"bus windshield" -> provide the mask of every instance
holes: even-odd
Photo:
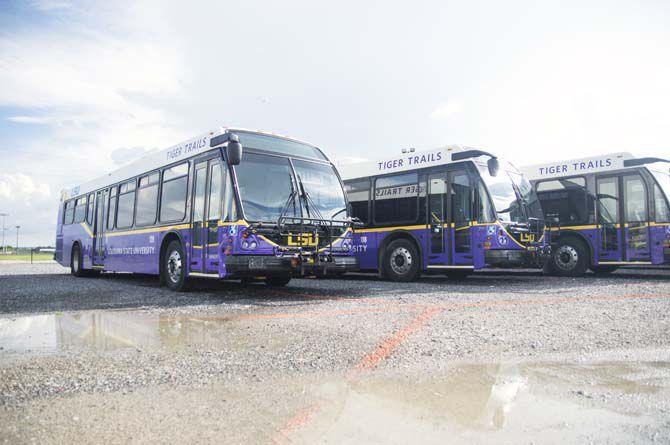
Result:
[[[302,183],[309,198],[306,203],[303,199],[304,216],[313,218],[317,218],[343,220],[347,218],[346,203],[343,189],[337,176],[332,166],[313,162],[298,160],[294,160],[293,163],[300,183]],[[311,208],[314,205],[316,209]]]
[[[333,167],[328,164],[292,159],[297,177],[295,179],[289,158],[255,153],[245,153],[243,161],[235,167],[240,197],[243,206],[245,217],[248,221],[277,223],[280,217],[298,217],[302,216],[307,218],[344,220],[348,217],[343,189]],[[294,184],[301,183],[309,199],[300,199],[301,192]]]
[[[503,165],[496,176],[490,176],[487,166],[476,163],[490,194],[499,219],[506,222],[525,222],[525,218],[522,209],[521,201],[517,195],[514,185],[510,176],[505,170]]]
[[[282,214],[286,216],[299,216],[299,209],[295,206],[297,194],[293,193],[293,198],[289,199],[294,191],[292,170],[288,158],[250,153],[245,153],[243,161],[235,167],[239,192],[245,216],[248,221],[271,222],[276,222]]]
[[[660,187],[665,195],[666,199],[670,199],[670,173],[667,171],[656,170],[648,169],[652,174],[658,183]]]
[[[528,180],[521,174],[516,171],[507,171],[517,188],[521,196],[522,201],[526,208],[529,217],[539,219],[543,219],[543,214],[541,204],[536,193],[536,192]]]

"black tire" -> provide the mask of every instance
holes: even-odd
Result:
[[[557,243],[556,248],[552,250],[551,259],[550,257],[548,267],[552,274],[560,276],[573,277],[582,276],[586,271],[590,264],[589,253],[587,248],[583,242],[575,238],[565,238]]]
[[[78,277],[82,277],[86,275],[86,273],[83,268],[83,256],[79,244],[75,244],[72,249],[71,256],[71,275]]]
[[[463,280],[467,278],[472,272],[472,270],[462,270],[456,269],[454,270],[450,270],[445,273],[445,274],[449,279],[456,280]]]
[[[606,275],[611,273],[615,271],[619,268],[618,266],[608,265],[599,265],[595,266],[592,266],[588,268],[595,274],[600,275]]]
[[[168,288],[174,291],[181,292],[188,290],[188,282],[186,278],[186,267],[187,263],[181,243],[176,240],[170,242],[161,263],[161,276]]]
[[[269,276],[271,277],[266,277],[264,281],[265,281],[266,285],[273,287],[281,287],[285,286],[291,281],[291,277],[289,276]]]
[[[418,276],[420,267],[420,260],[418,252],[415,246],[411,241],[404,239],[398,239],[390,243],[385,249],[382,260],[382,275],[392,281],[399,282],[409,282],[414,280]]]

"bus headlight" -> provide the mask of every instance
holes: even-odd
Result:
[[[256,241],[252,241],[249,245],[250,249],[252,249],[252,250],[257,248],[258,246],[257,242]]]
[[[242,246],[242,248],[246,250],[247,249],[249,248],[249,243],[247,241],[243,241]]]

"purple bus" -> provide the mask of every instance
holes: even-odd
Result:
[[[284,286],[293,276],[337,274],[358,268],[352,247],[352,224],[342,182],[334,166],[319,148],[303,142],[276,135],[237,129],[222,128],[161,151],[155,152],[110,174],[63,192],[59,209],[55,258],[62,265],[70,267],[74,276],[95,275],[107,270],[159,275],[161,282],[174,290],[185,290],[190,278],[237,279],[247,281],[262,277],[268,285]]]
[[[658,265],[670,263],[670,208],[667,201],[670,196],[670,173],[666,163],[670,161],[657,158],[636,158],[628,153],[615,153],[601,156],[563,161],[527,167],[523,169],[531,181],[541,203],[551,238],[552,253],[545,267],[546,272],[564,276],[580,276],[588,269],[596,273],[609,273],[621,266],[632,265]]]
[[[480,150],[454,146],[421,152],[407,151],[402,154],[375,161],[340,166],[353,216],[362,222],[363,227],[354,229],[354,248],[362,270],[378,271],[386,278],[396,281],[411,281],[422,272],[443,273],[454,278],[463,278],[474,270],[489,267],[541,266],[546,250],[541,209],[531,185],[515,167],[491,154]]]

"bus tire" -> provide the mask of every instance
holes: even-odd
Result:
[[[609,274],[617,270],[619,266],[607,265],[594,265],[596,266],[591,266],[589,269],[595,274],[600,275],[604,275]]]
[[[188,290],[187,288],[186,267],[187,263],[181,243],[176,240],[171,241],[166,250],[161,266],[161,274],[168,288],[174,291],[180,292]]]
[[[86,274],[83,268],[83,257],[81,249],[79,244],[75,244],[72,249],[71,256],[70,267],[71,265],[71,275],[78,277],[82,277],[86,275]]]
[[[586,271],[590,263],[588,250],[583,242],[573,237],[569,237],[559,241],[556,247],[552,252],[549,267],[552,273],[560,276],[573,277],[582,276]]]
[[[287,285],[291,280],[291,276],[268,276],[270,277],[266,277],[264,281],[267,286],[274,287],[283,287]]]
[[[413,243],[406,239],[398,239],[389,243],[384,252],[382,263],[382,271],[383,275],[392,281],[399,282],[408,282],[412,281],[418,276],[420,264],[418,251]]]

